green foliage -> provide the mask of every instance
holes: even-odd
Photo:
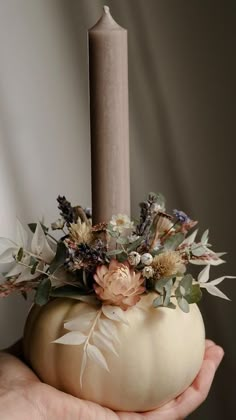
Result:
[[[142,245],[140,244],[142,243],[144,239],[141,235],[138,239],[133,242],[132,243],[127,249],[128,254],[129,253],[137,249],[139,245]]]
[[[165,250],[176,250],[181,243],[182,243],[185,238],[184,234],[180,232],[179,232],[174,235],[171,236],[165,240],[164,245]]]
[[[160,295],[159,297],[154,300],[153,305],[155,307],[161,307],[159,306],[168,307],[173,307],[172,305],[170,306],[171,302],[170,302],[173,284],[173,279],[171,278],[165,278],[158,280],[155,285],[155,289]]]
[[[35,274],[37,267],[39,263],[39,261],[35,261],[32,266],[31,269],[30,273],[33,275]]]
[[[124,252],[123,251],[122,249],[116,249],[114,250],[109,251],[105,254],[108,256],[115,256],[120,254]]]
[[[67,253],[68,253],[66,245],[62,242],[59,242],[57,246],[56,254],[51,263],[48,270],[50,274],[54,273],[57,269],[64,265],[65,261],[67,257]]]
[[[163,306],[163,301],[164,299],[162,295],[158,296],[158,297],[154,299],[153,303],[153,307],[155,308]]]
[[[164,196],[160,193],[158,193],[150,192],[149,195],[149,200],[150,200],[157,203],[161,208],[164,208],[165,207],[165,203],[166,201]]]
[[[19,263],[22,259],[24,254],[24,251],[22,247],[21,247],[18,252],[16,256],[16,259]]]
[[[47,277],[42,280],[37,289],[35,296],[35,303],[40,306],[42,306],[46,304],[49,300],[51,289],[51,282],[49,278]]]
[[[197,303],[201,298],[202,294],[199,284],[193,284],[193,278],[191,274],[188,274],[183,277],[179,283],[179,284],[175,291],[175,295],[179,306],[184,312],[189,312],[189,304],[193,303]]]
[[[201,300],[202,296],[202,292],[199,284],[193,284],[192,287],[191,291],[187,297],[186,295],[186,300],[187,300],[189,304],[196,303],[197,303]]]
[[[197,257],[199,257],[205,254],[206,252],[206,247],[200,244],[201,245],[197,244],[193,244],[190,249],[192,255],[193,255]]]
[[[121,263],[125,262],[127,259],[127,254],[124,252],[120,253],[117,257],[117,260]]]
[[[177,300],[179,306],[182,311],[188,313],[189,311],[189,305],[186,299],[182,296],[180,297],[178,297]]]

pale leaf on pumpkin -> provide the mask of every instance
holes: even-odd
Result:
[[[88,343],[86,351],[87,353],[88,358],[89,358],[99,365],[104,369],[106,369],[109,373],[109,369],[106,361],[105,358],[100,350],[94,345]]]
[[[93,312],[83,313],[80,315],[80,314],[74,318],[65,322],[64,324],[64,328],[71,331],[78,331],[85,332],[90,326],[91,328],[91,324],[95,317],[97,313],[97,311]]]
[[[93,334],[93,341],[95,345],[103,350],[114,353],[117,357],[119,357],[117,352],[112,342],[100,332],[95,331]]]
[[[54,343],[72,345],[79,345],[85,342],[86,338],[87,338],[85,335],[78,331],[72,331],[70,332],[65,334],[65,335],[54,341],[52,342]]]
[[[117,322],[121,322],[127,325],[129,325],[129,324],[125,315],[125,313],[121,308],[117,306],[107,305],[103,305],[102,307],[102,311],[105,316],[110,319]]]
[[[120,342],[117,331],[117,328],[114,322],[111,320],[104,318],[100,318],[98,321],[98,330],[105,336],[110,339],[111,339],[115,342],[119,343]]]
[[[81,364],[80,377],[80,385],[82,389],[82,382],[83,376],[85,369],[87,361],[87,355],[85,351],[84,350]]]

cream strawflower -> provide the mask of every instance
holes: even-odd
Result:
[[[111,260],[109,267],[105,265],[98,266],[93,278],[96,282],[94,286],[95,291],[99,299],[105,304],[118,306],[125,310],[135,305],[140,299],[140,295],[145,291],[145,287],[141,286],[144,280],[141,276],[141,273],[136,273],[132,268],[131,270],[127,263],[120,263],[116,260]]]
[[[91,229],[92,229],[91,224],[86,223],[81,221],[79,218],[77,223],[71,223],[69,228],[70,236],[71,240],[77,243],[86,243],[88,244],[92,242],[93,237]]]
[[[111,219],[110,224],[112,227],[113,231],[115,231],[122,234],[125,229],[132,229],[133,227],[133,223],[127,215],[119,214],[112,216],[112,221]]]
[[[157,279],[164,277],[168,277],[174,275],[178,273],[183,273],[185,270],[185,266],[182,259],[180,254],[176,251],[166,251],[154,257],[153,261],[152,266],[154,270],[154,277]]]

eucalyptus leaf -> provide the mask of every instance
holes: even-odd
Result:
[[[203,234],[201,238],[201,242],[203,245],[207,245],[208,241],[209,231],[207,228]]]
[[[67,249],[64,243],[63,242],[59,242],[57,246],[56,254],[51,263],[49,267],[49,273],[54,273],[59,267],[63,266],[67,257],[67,253],[68,253]]]
[[[200,301],[202,297],[202,292],[199,284],[194,284],[192,287],[190,294],[189,294],[185,297],[187,301],[189,304],[196,303]]]
[[[162,253],[163,251],[163,247],[159,247],[161,248],[155,249],[155,248],[150,251],[150,253],[153,257],[158,255]]]
[[[163,210],[165,207],[165,201],[166,201],[164,196],[160,193],[156,193],[150,192],[149,195],[149,200],[150,198],[153,202],[154,200]]]
[[[172,291],[173,284],[173,280],[171,279],[167,281],[164,287],[164,297],[163,306],[167,306],[169,305]]]
[[[39,261],[35,261],[32,266],[31,269],[30,273],[33,275],[35,274],[37,267],[39,263]]]
[[[163,294],[163,288],[166,287],[168,288],[169,287],[171,288],[173,284],[173,280],[171,283],[167,283],[171,281],[169,280],[172,280],[172,277],[167,277],[156,281],[155,286],[155,290],[159,293]]]
[[[129,239],[126,237],[118,237],[116,241],[119,245],[120,244],[125,245],[129,243]]]
[[[172,309],[176,309],[176,305],[172,302],[168,302],[170,303],[165,307]]]
[[[124,252],[123,251],[122,249],[116,249],[114,250],[109,251],[105,254],[108,256],[113,256],[118,255]]]
[[[118,238],[118,232],[111,230],[112,229],[107,229],[108,234],[112,237],[114,238]]]
[[[164,248],[167,250],[176,250],[178,246],[182,243],[185,237],[183,233],[179,232],[178,233],[172,236],[171,236],[165,240],[164,244]]]
[[[35,303],[41,306],[45,305],[49,300],[51,288],[51,282],[49,278],[44,278],[39,285],[36,292],[35,297]]]
[[[127,254],[124,252],[123,252],[117,256],[117,260],[121,263],[125,262],[127,259]]]
[[[143,241],[144,239],[141,235],[136,241],[132,242],[132,244],[127,248],[127,252],[129,253],[134,250],[136,250],[136,249]]]
[[[183,287],[185,292],[186,293],[183,293],[181,292],[182,295],[187,294],[189,294],[191,291],[192,286],[193,278],[191,274],[188,274],[184,276],[181,280],[179,284],[180,288]]]
[[[189,305],[187,301],[184,297],[178,297],[177,300],[178,304],[180,308],[183,312],[188,313],[189,311]]]
[[[164,300],[163,296],[158,296],[158,297],[154,299],[152,304],[154,308],[156,308],[162,306],[163,306],[163,302]]]
[[[186,292],[184,287],[180,285],[180,287],[179,285],[181,295],[183,296],[187,293]]]
[[[202,255],[206,254],[206,250],[207,251],[206,247],[200,244],[201,245],[197,244],[193,244],[191,247],[191,251],[192,255],[199,257],[200,256],[204,256]]]
[[[16,260],[20,262],[22,260],[24,253],[24,251],[22,247],[21,247],[18,252],[16,256]]]

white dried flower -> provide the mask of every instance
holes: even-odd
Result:
[[[135,266],[139,264],[141,260],[141,257],[139,253],[135,251],[133,251],[129,254],[128,259],[128,261],[130,265]]]
[[[142,264],[146,265],[147,266],[151,265],[153,261],[153,257],[150,253],[146,253],[141,256],[141,260]]]
[[[51,223],[51,226],[52,230],[63,229],[65,223],[64,219],[60,218],[55,221],[56,222]]]
[[[152,267],[151,266],[147,266],[143,268],[142,273],[143,277],[147,278],[148,279],[153,277],[154,273],[154,271]]]
[[[135,234],[132,234],[128,236],[128,239],[130,243],[132,243],[139,239],[141,237]]]
[[[112,227],[113,231],[115,231],[121,234],[125,229],[129,229],[133,228],[133,223],[127,215],[119,214],[117,215],[113,215],[112,217],[112,221],[111,219],[110,224]]]

